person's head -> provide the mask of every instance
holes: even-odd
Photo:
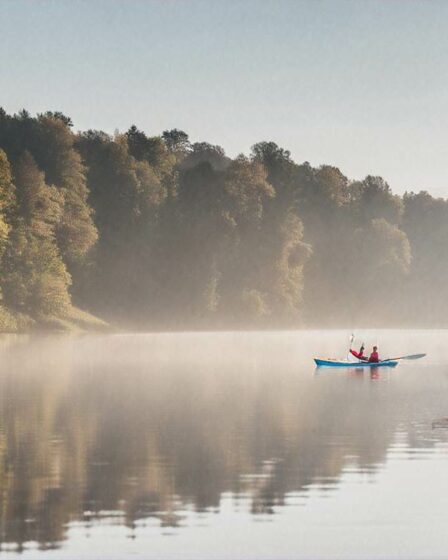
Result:
[[[378,350],[377,346],[373,346],[373,351],[376,352]]]

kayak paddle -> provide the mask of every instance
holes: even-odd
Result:
[[[349,349],[347,353],[347,360],[348,360],[350,355],[350,351],[352,347],[353,342],[355,337],[354,334],[351,334],[350,340]]]
[[[425,352],[420,354],[417,354],[405,356],[390,358],[386,360],[380,360],[383,361],[398,360],[402,359],[407,360],[414,360],[422,358],[426,356]]]

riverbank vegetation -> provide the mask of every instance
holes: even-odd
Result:
[[[424,192],[396,196],[383,178],[372,175],[354,182],[332,165],[313,166],[293,161],[289,152],[272,142],[261,142],[252,147],[251,154],[229,158],[221,147],[204,142],[191,143],[186,132],[175,129],[150,137],[133,125],[127,132],[111,135],[95,130],[75,132],[69,117],[54,111],[32,117],[26,110],[12,116],[0,110],[0,329],[17,331],[42,326],[62,328],[75,324],[99,329],[105,326],[95,315],[120,328],[165,329],[213,328],[252,328],[353,325],[368,326],[399,325],[444,326],[448,263],[448,202]]]

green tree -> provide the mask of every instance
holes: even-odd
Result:
[[[89,279],[83,291],[83,298],[100,311],[110,314],[116,314],[123,318],[127,315],[135,320],[139,316],[144,315],[148,302],[153,249],[156,236],[155,230],[158,218],[158,209],[165,199],[167,192],[159,176],[145,159],[139,161],[130,154],[128,136],[119,136],[113,139],[102,133],[90,131],[79,137],[77,145],[88,167],[87,179],[90,191],[90,200],[95,212],[100,239],[95,255],[95,264],[91,272],[94,277]]]
[[[0,258],[3,253],[7,242],[10,230],[10,226],[9,224],[14,207],[15,201],[15,190],[13,185],[10,167],[8,159],[4,151],[0,149]]]
[[[64,200],[63,214],[56,231],[56,236],[59,248],[66,262],[72,267],[86,256],[97,240],[97,233],[93,220],[92,211],[87,201],[88,195],[85,179],[85,170],[79,154],[74,147],[75,136],[70,128],[71,122],[69,118],[59,113],[48,112],[33,119],[25,110],[11,117],[4,113],[0,114],[0,144],[14,165],[26,150],[31,154],[45,177],[45,184],[57,187],[62,193]]]
[[[280,147],[275,142],[269,142],[263,141],[252,146],[251,155],[252,159],[262,164],[267,172],[267,181],[274,186],[277,194],[277,200],[286,201],[288,207],[291,203],[295,194],[294,192],[297,187],[297,173],[298,167],[291,158],[290,152]]]
[[[64,313],[70,303],[68,288],[71,281],[70,276],[60,256],[57,246],[50,239],[38,239],[29,232],[24,224],[19,221],[11,234],[11,239],[5,255],[5,274],[3,287],[6,303],[21,312],[28,313],[37,318],[41,318],[50,315],[59,315]]]
[[[45,239],[55,240],[55,232],[62,219],[64,210],[64,197],[61,191],[54,187],[45,184],[44,175],[38,168],[33,158],[29,152],[25,151],[15,167],[15,182],[18,187],[16,192],[20,215],[32,234]]]
[[[190,143],[189,139],[188,134],[181,130],[175,129],[165,130],[162,135],[162,137],[168,149],[172,152],[176,154],[185,154],[189,151],[190,147]]]
[[[92,211],[88,203],[88,191],[85,178],[85,170],[80,156],[74,147],[74,136],[67,125],[59,118],[43,116],[39,118],[39,147],[35,151],[35,157],[38,164],[44,171],[47,184],[57,185],[64,197],[64,205],[62,218],[56,232],[59,247],[63,256],[69,263],[78,261],[84,257],[97,241],[97,231],[93,222]]]
[[[223,148],[217,145],[213,145],[207,142],[198,142],[191,145],[191,149],[186,157],[183,161],[181,167],[183,169],[190,169],[202,163],[209,163],[216,171],[222,171],[226,169],[230,162],[229,157],[228,159]]]
[[[5,302],[12,307],[37,317],[48,315],[58,315],[64,312],[70,304],[70,296],[68,290],[71,280],[61,256],[55,240],[55,232],[62,217],[64,200],[61,193],[54,187],[45,185],[43,173],[39,171],[33,158],[28,152],[25,152],[15,165],[14,174],[16,189],[16,201],[15,211],[11,217],[11,231],[4,257],[4,266],[3,287]]]
[[[434,198],[428,193],[423,191],[418,193],[406,193],[403,198],[404,208],[403,223],[402,227],[409,239],[413,255],[410,278],[403,288],[403,297],[404,301],[403,316],[413,325],[417,324],[421,326],[441,326],[445,325],[448,308],[446,304],[448,296],[448,286],[446,280],[448,272],[448,246],[446,242],[448,234],[448,200],[440,198]]]
[[[172,155],[166,142],[163,138],[158,136],[154,137],[149,137],[134,125],[126,132],[126,137],[129,150],[129,154],[139,161],[146,161],[157,174],[160,178],[171,173],[175,160],[174,156]]]
[[[403,213],[403,203],[400,197],[393,194],[389,185],[380,177],[367,176],[362,182],[355,182],[350,185],[350,192],[352,199],[353,210],[359,223],[362,223],[372,219],[378,219],[383,218],[392,224],[399,225],[401,221]]]

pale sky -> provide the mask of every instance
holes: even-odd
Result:
[[[125,130],[133,123],[150,134],[159,134],[167,128],[181,128],[194,140],[221,144],[229,155],[248,153],[255,141],[272,140],[290,151],[297,162],[309,161],[313,165],[334,164],[352,179],[370,174],[382,175],[396,192],[425,189],[435,195],[448,196],[448,1],[424,0],[358,0],[354,1],[220,0],[52,0],[0,0],[0,104],[10,113],[26,108],[32,113],[58,109],[72,117],[77,129]]]

